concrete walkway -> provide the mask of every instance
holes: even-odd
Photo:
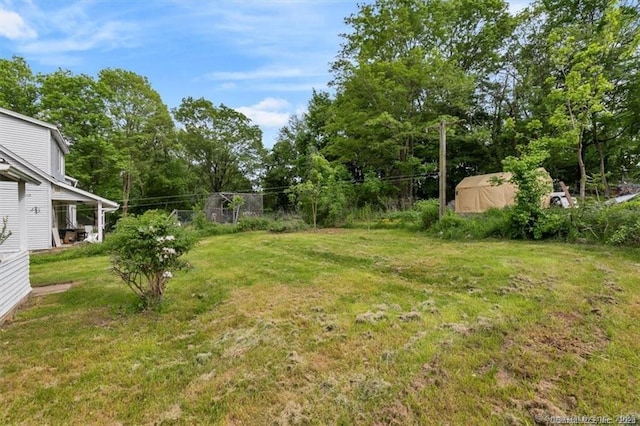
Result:
[[[34,296],[41,296],[51,294],[61,293],[67,291],[72,287],[73,283],[64,283],[62,284],[58,284],[39,287],[33,287],[31,295]]]

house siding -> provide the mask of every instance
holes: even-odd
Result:
[[[52,138],[50,129],[9,116],[0,113],[0,145],[3,145],[19,156],[40,169],[45,172],[50,173],[51,169],[51,158],[50,149],[52,142]]]
[[[53,222],[51,198],[51,183],[44,182],[40,185],[26,184],[26,211],[28,226],[28,250],[48,249],[52,247],[51,226]],[[14,234],[0,247],[1,252],[14,251],[19,250],[19,233],[17,229],[19,221],[19,215],[17,203],[17,184],[10,182],[0,182],[0,218],[5,216],[9,218],[8,226]],[[24,171],[23,167],[16,167]]]
[[[60,181],[65,182],[65,165],[64,156],[59,146],[53,137],[50,136],[50,150],[51,156],[50,160],[51,168],[50,174]]]
[[[11,231],[12,235],[0,246],[0,253],[5,252],[18,252],[20,248],[19,214],[18,207],[18,188],[16,182],[0,182],[0,230],[2,226],[2,219],[6,217],[8,220],[7,225],[7,229]]]
[[[3,321],[4,317],[12,311],[31,291],[31,287],[29,281],[29,255],[26,251],[4,259],[0,263],[0,323]]]
[[[51,184],[44,183],[38,186],[27,184],[26,188],[27,198],[26,196],[28,231],[28,246],[29,250],[33,250],[48,249],[52,247],[51,240],[52,240],[51,231],[53,220],[53,216],[51,198]]]

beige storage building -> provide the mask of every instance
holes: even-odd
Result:
[[[503,172],[466,177],[456,186],[455,197],[455,213],[480,213],[492,208],[503,208],[515,204],[515,199],[517,191],[517,187],[508,181],[511,179],[511,173],[501,173]],[[552,182],[547,170],[541,169],[543,173],[543,179],[549,183],[549,194],[552,190]],[[549,197],[545,196],[541,203],[547,208],[549,204]]]

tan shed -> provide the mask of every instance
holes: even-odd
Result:
[[[484,175],[470,176],[465,178],[456,186],[455,197],[455,209],[456,213],[480,213],[492,208],[503,208],[514,204],[517,190],[515,185],[508,182],[511,177],[511,173],[493,173]],[[502,182],[496,185],[495,181]]]
[[[517,187],[508,181],[512,178],[511,173],[505,172],[465,177],[456,187],[455,208],[455,213],[480,213],[493,208],[503,208],[515,204],[515,199],[517,191]],[[551,178],[546,170],[541,168],[541,179],[548,183],[549,187],[549,194],[552,190],[552,182]],[[549,196],[545,195],[540,203],[545,207],[549,207]]]

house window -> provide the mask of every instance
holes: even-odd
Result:
[[[62,175],[64,175],[65,170],[64,159],[64,155],[62,151],[61,150],[57,153],[59,154],[58,167],[58,172]]]

